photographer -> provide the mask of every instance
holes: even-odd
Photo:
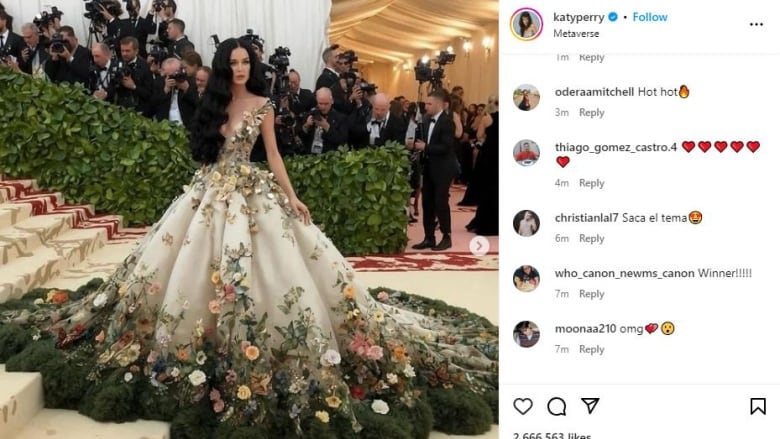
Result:
[[[112,53],[110,47],[104,43],[94,43],[92,47],[92,54],[93,64],[90,69],[89,89],[95,98],[108,102],[112,102],[114,97],[116,84],[112,75]]]
[[[368,102],[364,94],[362,77],[360,73],[352,67],[353,63],[357,61],[354,51],[347,51],[340,55],[339,62],[340,75],[338,81],[331,86],[334,102],[334,107],[340,112],[353,118],[357,112],[363,112],[359,117],[364,121],[368,116]]]
[[[177,6],[174,0],[152,0],[150,4],[150,8],[145,19],[149,28],[149,34],[156,35],[156,42],[165,47],[168,47],[170,43],[167,32],[168,23],[176,17]]]
[[[117,87],[115,104],[127,108],[131,108],[140,113],[144,114],[148,114],[148,108],[151,102],[153,81],[151,72],[145,60],[139,57],[139,53],[138,40],[133,36],[123,38],[120,43],[120,47],[123,63],[123,67],[120,73],[121,79]]]
[[[194,45],[190,42],[184,33],[185,29],[185,22],[179,19],[173,19],[168,23],[167,32],[169,43],[168,48],[168,52],[179,59],[182,59],[185,55],[191,51],[195,51]]]
[[[182,59],[182,64],[189,78],[194,78],[197,72],[203,65],[201,55],[194,51],[191,51],[185,55]]]
[[[320,88],[316,93],[317,107],[306,116],[305,121],[299,129],[298,134],[304,145],[306,154],[319,154],[335,150],[340,146],[346,144],[348,140],[348,122],[346,116],[333,109],[333,97],[330,88]]]
[[[24,39],[19,35],[15,33],[10,29],[12,18],[3,8],[0,12],[0,62],[7,64],[13,68],[15,66],[18,68],[17,64],[20,60],[22,51],[25,45]]]
[[[128,36],[132,36],[133,31],[128,21],[119,19],[123,12],[121,4],[118,0],[101,0],[99,3],[101,16],[106,23],[103,42],[115,49],[117,55],[121,56],[119,45],[121,39]]]
[[[254,34],[252,30],[248,29],[246,35],[239,38],[249,43],[257,56],[258,62],[257,69],[255,69],[255,74],[258,80],[259,80],[265,84],[267,90],[272,93],[276,76],[274,67],[264,62],[264,42],[261,38]]]
[[[63,12],[58,10],[56,6],[52,7],[50,12],[44,10],[34,18],[33,23],[38,29],[40,40],[45,46],[49,45],[52,35],[61,29],[61,19]]]
[[[169,120],[175,123],[182,125],[189,130],[198,104],[197,88],[192,79],[188,77],[181,65],[181,61],[175,58],[169,58],[162,62],[161,73],[164,78],[163,88],[155,91],[154,103],[156,110],[156,120]]]
[[[352,146],[358,148],[384,146],[388,142],[394,141],[404,145],[407,127],[402,117],[395,115],[390,112],[390,100],[385,94],[380,93],[372,97],[371,104],[371,114],[368,120],[356,118],[351,125],[350,137]]]
[[[309,111],[316,106],[316,102],[313,91],[307,89],[303,89],[300,87],[301,79],[299,74],[295,69],[290,69],[288,76],[289,80],[289,94],[292,99],[291,106],[292,111],[297,117]]]
[[[322,59],[325,64],[325,66],[322,72],[316,81],[315,90],[318,90],[323,87],[330,88],[338,81],[340,72],[338,70],[340,53],[338,51],[340,45],[336,44],[330,46],[322,52]]]
[[[37,27],[32,23],[25,23],[22,27],[22,34],[25,45],[21,53],[21,58],[18,63],[20,70],[25,73],[40,78],[45,77],[44,66],[49,57],[44,44],[40,40]]]
[[[155,24],[151,16],[146,18],[140,17],[141,12],[140,5],[140,0],[129,0],[127,3],[127,10],[129,17],[126,21],[128,22],[128,26],[131,30],[131,35],[135,37],[138,41],[139,50],[139,56],[144,59],[148,57],[147,44],[148,35],[155,32]]]
[[[91,56],[90,52],[84,47],[80,45],[76,36],[74,30],[71,26],[62,26],[58,34],[56,32],[52,37],[52,41],[49,48],[50,60],[45,66],[46,73],[52,82],[78,84],[88,87]]]

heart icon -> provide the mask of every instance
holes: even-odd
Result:
[[[691,152],[695,145],[696,144],[692,141],[684,141],[682,144],[683,149],[687,151],[685,152]]]
[[[660,326],[656,323],[650,323],[645,326],[645,330],[650,334],[654,333],[659,327]]]
[[[568,156],[559,156],[556,158],[556,162],[563,168],[564,168],[568,165],[570,161],[570,157]]]
[[[706,153],[711,147],[711,142],[707,141],[700,141],[698,145],[701,150]]]
[[[760,146],[760,143],[757,141],[751,141],[747,142],[747,147],[751,152],[755,152]]]
[[[739,141],[732,141],[731,143],[731,147],[735,152],[739,152],[743,147],[744,146],[743,142]]]
[[[727,147],[727,142],[723,141],[717,141],[714,143],[714,147],[720,152],[723,152]]]
[[[522,415],[524,415],[530,411],[533,406],[533,401],[529,398],[516,398],[513,403],[514,408]]]

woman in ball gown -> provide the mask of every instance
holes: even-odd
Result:
[[[60,306],[40,305],[40,310],[3,312],[0,324],[36,329],[35,340],[53,339],[59,349],[93,351],[89,394],[99,406],[116,397],[116,387],[137,382],[151,385],[151,396],[183,409],[205,406],[221,428],[250,428],[260,437],[280,437],[281,432],[309,437],[350,437],[381,416],[412,412],[426,404],[425,396],[446,389],[478,396],[483,408],[494,402],[497,388],[497,330],[478,318],[466,323],[411,300],[396,292],[370,292],[355,281],[355,272],[330,241],[312,222],[307,207],[297,196],[288,177],[274,137],[274,110],[253,73],[258,61],[247,44],[230,38],[219,45],[193,134],[192,152],[203,166],[132,253],[106,282],[77,302]],[[253,166],[248,158],[257,137],[262,135],[270,172]],[[459,398],[443,398],[444,408],[467,418],[474,407],[459,406]]]

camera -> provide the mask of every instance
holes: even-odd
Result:
[[[0,48],[0,61],[4,63],[6,63],[8,60],[11,54],[11,46],[10,44],[6,44]]]
[[[287,127],[292,127],[295,125],[296,119],[294,115],[290,112],[287,112],[281,115],[282,125],[286,126]]]
[[[291,53],[289,48],[280,46],[276,48],[274,52],[269,59],[269,63],[275,67],[278,72],[284,72],[290,64],[289,57]]]
[[[456,55],[454,53],[450,53],[445,51],[440,51],[436,61],[440,67],[441,66],[442,66],[453,63],[455,60]]]
[[[97,24],[106,24],[107,22],[105,18],[102,14],[102,9],[105,8],[112,16],[119,17],[122,13],[121,4],[116,0],[84,0],[85,4],[85,10],[84,17],[92,21]]]
[[[354,50],[349,50],[340,54],[339,57],[342,60],[346,63],[350,65],[358,61],[358,58]]]
[[[258,48],[262,51],[264,50],[264,40],[258,35],[254,34],[253,28],[252,30],[251,28],[246,30],[246,35],[239,37],[239,39],[249,43],[249,44]]]
[[[339,76],[340,79],[346,79],[347,89],[350,90],[354,87],[355,83],[357,80],[357,75],[355,71],[354,70],[350,70],[350,71],[342,73]]]
[[[185,69],[181,68],[175,74],[166,76],[168,79],[172,79],[179,83],[182,82],[186,81],[188,77]]]
[[[377,88],[376,84],[364,82],[361,82],[360,87],[361,91],[364,93],[369,94],[373,94],[375,93]]]
[[[170,54],[167,47],[160,43],[154,43],[150,49],[149,54],[153,59],[156,63],[161,64],[163,60],[164,60],[170,57]]]
[[[44,10],[40,12],[40,14],[35,16],[33,20],[33,24],[39,29],[39,33],[42,33],[44,29],[45,29],[52,25],[55,19],[60,19],[65,14],[55,6],[51,8],[51,12]]]
[[[323,117],[319,110],[315,108],[311,110],[307,116],[311,116],[315,121],[319,121],[323,119]]]
[[[50,43],[50,52],[56,54],[60,54],[66,51],[67,43],[63,38],[61,34],[58,32],[52,35]]]
[[[166,7],[167,0],[153,0],[153,4],[152,2],[153,7],[156,12],[159,12]]]

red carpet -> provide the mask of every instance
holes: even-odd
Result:
[[[476,235],[465,230],[465,226],[470,222],[476,211],[476,207],[461,207],[456,204],[462,200],[465,190],[465,186],[453,185],[450,191],[450,203],[452,218],[452,235],[453,247],[446,252],[449,253],[471,253],[469,245],[471,241]],[[409,224],[408,231],[409,241],[405,253],[438,253],[431,250],[415,250],[410,247],[423,240],[424,234],[422,223],[422,200],[420,200],[420,214],[417,218],[418,222],[413,224]],[[486,237],[490,245],[488,254],[498,254],[498,236]],[[441,234],[437,229],[437,233],[436,240],[441,239]]]

